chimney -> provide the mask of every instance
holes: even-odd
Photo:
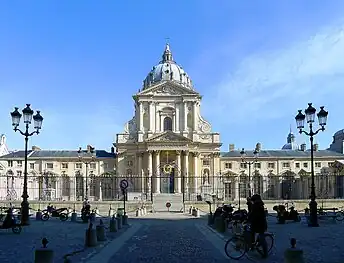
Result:
[[[318,151],[319,149],[319,145],[317,144],[313,144],[313,149],[314,151]]]
[[[115,152],[115,151],[114,147],[111,147],[111,153],[114,154]]]
[[[261,143],[257,143],[256,146],[256,150],[259,152],[260,151],[262,147],[261,148]]]
[[[40,151],[41,149],[37,146],[32,146],[32,151]]]
[[[300,145],[300,150],[302,151],[306,151],[306,144],[304,143]]]
[[[229,152],[233,152],[235,149],[235,145],[233,144],[229,144]]]

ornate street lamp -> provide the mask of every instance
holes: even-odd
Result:
[[[310,214],[310,218],[308,226],[313,227],[318,227],[317,206],[315,190],[314,165],[314,152],[313,137],[320,131],[324,131],[327,120],[328,112],[324,110],[324,106],[320,107],[320,110],[317,115],[320,128],[313,132],[313,124],[315,121],[315,115],[317,110],[312,106],[312,103],[308,103],[308,107],[305,111],[305,114],[302,113],[302,110],[299,110],[297,115],[295,118],[297,126],[301,135],[303,133],[310,137],[311,153],[311,194],[310,198],[311,200],[309,204]],[[304,130],[305,120],[309,126],[309,130],[308,132]]]
[[[249,196],[250,198],[252,194],[251,189],[252,189],[251,184],[251,165],[257,162],[258,157],[259,153],[259,150],[258,152],[257,147],[253,152],[253,154],[254,160],[250,162],[251,161],[246,161],[247,154],[246,153],[244,148],[243,147],[240,153],[241,157],[241,162],[247,165],[248,165],[248,184],[249,192]],[[240,196],[239,197],[240,199]]]
[[[84,201],[88,201],[88,193],[89,189],[88,184],[88,169],[89,165],[95,161],[94,149],[92,146],[89,151],[85,152],[81,150],[83,149],[80,147],[78,151],[78,157],[80,162],[84,163],[86,167],[85,184],[85,194]]]
[[[25,149],[24,172],[24,181],[22,198],[21,209],[21,225],[30,225],[29,218],[29,208],[27,183],[28,179],[27,174],[27,166],[28,144],[28,138],[35,134],[39,134],[42,126],[43,118],[40,114],[40,111],[37,111],[36,115],[33,116],[34,112],[30,107],[30,104],[26,104],[26,107],[22,111],[22,115],[18,110],[16,106],[14,111],[10,113],[12,120],[12,125],[15,132],[19,131],[18,132],[25,137]],[[21,131],[18,127],[19,127],[20,121],[23,115],[23,120],[25,127],[25,132]],[[29,133],[29,126],[31,123],[33,118],[34,122],[34,127],[35,131]]]

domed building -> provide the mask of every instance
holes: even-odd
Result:
[[[143,83],[143,90],[147,89],[154,85],[163,81],[170,81],[189,89],[193,90],[192,82],[187,73],[183,69],[183,68],[176,63],[173,58],[170,48],[169,44],[166,44],[165,50],[162,56],[162,60],[160,61],[158,65],[154,66],[145,79]]]
[[[292,132],[290,128],[290,131],[287,137],[287,143],[283,145],[282,150],[299,150],[299,147],[295,141],[295,136]]]
[[[132,192],[152,192],[158,200],[164,194],[174,194],[174,203],[182,208],[182,196],[183,188],[188,187],[190,195],[197,196],[213,189],[215,183],[209,179],[219,171],[219,162],[221,142],[219,134],[212,132],[210,123],[203,118],[201,114],[200,104],[202,97],[194,88],[191,79],[186,72],[174,59],[169,44],[166,44],[161,61],[149,72],[144,80],[142,89],[134,97],[135,112],[132,119],[126,123],[123,133],[117,135],[115,146],[118,152],[117,165],[117,173],[128,177],[134,175],[135,179],[130,180],[130,188]]]

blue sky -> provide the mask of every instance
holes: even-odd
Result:
[[[125,123],[133,114],[132,96],[142,86],[142,81],[150,70],[160,59],[166,39],[170,38],[171,49],[177,62],[183,66],[192,79],[197,90],[203,95],[202,115],[212,123],[213,131],[220,132],[224,151],[229,143],[235,143],[236,147],[253,148],[259,140],[264,148],[280,148],[285,142],[290,123],[295,132],[295,117],[298,108],[305,108],[308,102],[313,102],[317,108],[323,105],[330,111],[327,130],[315,139],[324,149],[331,143],[333,132],[343,128],[341,103],[344,93],[344,2],[340,0],[327,2],[318,0],[262,1],[237,0],[227,1],[176,0],[172,2],[164,1],[85,1],[77,0],[43,1],[9,1],[0,2],[0,133],[6,133],[10,149],[23,149],[23,137],[12,131],[9,113],[15,105],[21,108],[27,103],[31,103],[33,109],[40,109],[44,118],[42,133],[30,139],[30,144],[39,146],[44,149],[73,149],[91,144],[100,149],[110,149],[117,133],[121,132]],[[309,139],[298,135],[297,139],[300,144]]]

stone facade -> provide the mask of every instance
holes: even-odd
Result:
[[[50,150],[42,150],[37,147],[33,147],[28,153],[28,189],[30,200],[63,201],[74,201],[78,200],[82,201],[85,196],[87,187],[88,196],[90,200],[114,200],[114,195],[113,188],[116,188],[113,178],[115,165],[115,154],[101,150],[97,150],[90,152],[90,145],[87,150],[79,152],[75,151],[60,150],[56,151]],[[24,163],[25,151],[15,151],[6,155],[0,156],[0,164],[2,168],[0,171],[0,200],[19,200],[22,193],[24,177]]]

